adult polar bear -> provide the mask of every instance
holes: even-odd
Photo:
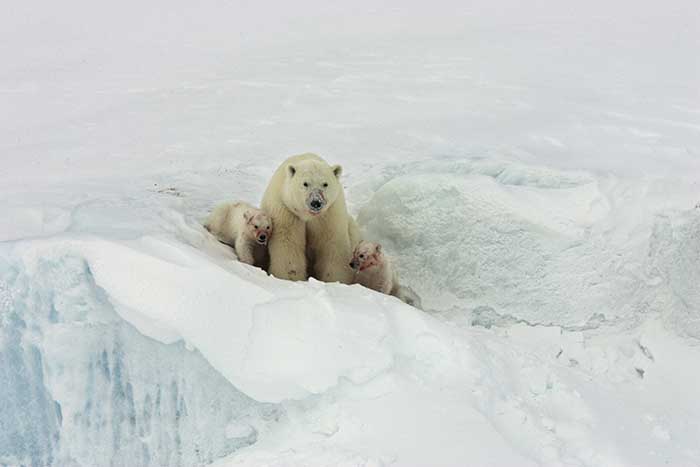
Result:
[[[349,265],[354,247],[360,240],[358,227],[347,211],[343,189],[339,179],[342,169],[339,165],[332,166],[315,154],[308,153],[290,157],[280,165],[272,177],[264,194],[261,207],[272,219],[275,231],[269,242],[270,267],[269,272],[277,278],[292,280],[305,280],[310,276],[326,282],[339,282],[350,284],[353,280],[353,272]]]

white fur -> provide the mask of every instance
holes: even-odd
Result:
[[[352,283],[353,274],[348,264],[352,253],[352,247],[359,239],[359,231],[353,219],[347,212],[343,190],[339,180],[342,170],[340,166],[331,166],[317,155],[308,153],[289,158],[281,164],[273,175],[263,196],[262,209],[271,216],[276,231],[269,243],[270,263],[269,272],[277,278],[292,280],[304,280],[311,276],[326,282]],[[325,200],[325,207],[316,215],[311,214],[309,200],[316,196]]]
[[[391,295],[398,289],[398,277],[392,265],[390,258],[384,254],[383,250],[379,244],[367,241],[360,241],[354,250],[351,263],[356,266],[354,282],[376,291]]]
[[[380,245],[376,243],[365,241],[360,241],[353,252],[352,262],[357,268],[355,274],[354,282],[376,291],[389,295],[395,296],[408,304],[416,307],[420,309],[421,305],[420,297],[409,287],[400,285],[397,271],[394,268],[391,259],[384,252]]]
[[[355,278],[355,282],[373,290],[389,295],[394,295],[398,288],[398,278],[389,260],[387,258],[381,265],[377,265],[363,271],[357,272]]]
[[[222,242],[233,246],[240,261],[251,265],[264,266],[264,251],[267,247],[256,242],[256,233],[261,230],[267,230],[268,240],[272,235],[272,224],[268,216],[262,211],[247,203],[241,202],[230,202],[218,205],[210,214],[204,226]]]

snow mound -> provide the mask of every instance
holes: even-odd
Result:
[[[225,377],[255,400],[271,402],[302,398],[322,392],[336,385],[341,378],[360,384],[391,367],[399,354],[414,352],[413,347],[403,345],[417,335],[432,335],[438,332],[424,314],[392,297],[382,295],[358,286],[349,287],[338,284],[325,284],[315,281],[299,284],[268,278],[262,271],[234,262],[223,267],[195,248],[165,238],[145,237],[127,244],[92,238],[33,242],[19,245],[17,251],[24,265],[32,271],[49,259],[59,264],[65,255],[83,259],[95,283],[120,315],[145,335],[167,344],[183,339],[188,347],[195,348]]]
[[[468,460],[479,465],[640,465],[650,453],[637,446],[650,445],[655,459],[685,461],[698,458],[698,452],[676,449],[692,445],[700,417],[691,398],[699,385],[683,376],[698,358],[696,351],[656,327],[610,318],[649,309],[664,312],[666,321],[692,335],[697,303],[697,212],[659,214],[647,227],[619,215],[612,193],[629,190],[584,173],[562,173],[514,164],[487,170],[483,164],[423,163],[425,174],[413,175],[413,165],[391,168],[366,182],[377,188],[361,208],[359,217],[368,236],[380,239],[395,256],[404,282],[420,291],[431,312],[423,313],[393,298],[354,285],[277,281],[258,269],[233,261],[231,249],[216,242],[198,223],[203,199],[155,196],[143,208],[132,210],[131,194],[82,203],[70,212],[71,222],[60,235],[5,243],[0,250],[0,290],[3,400],[12,406],[0,437],[0,460],[9,463],[100,465],[112,460],[121,465],[202,465],[229,455],[219,465],[456,465]],[[118,209],[115,231],[101,230],[108,225],[108,209]],[[669,394],[668,385],[692,388],[688,394]],[[30,406],[28,422],[23,424],[22,406]],[[584,280],[599,276],[598,290]],[[649,196],[648,186],[631,190]],[[21,389],[31,387],[30,401]]]
[[[200,354],[186,349],[182,342],[166,345],[144,336],[117,314],[113,300],[96,281],[91,265],[81,256],[57,248],[53,254],[40,255],[30,264],[19,261],[0,264],[0,398],[3,407],[0,419],[0,458],[3,464],[46,465],[202,465],[253,443],[268,421],[279,416],[280,410],[273,405],[256,402],[232,386]],[[226,430],[231,424],[248,428],[234,433]]]
[[[7,361],[2,398],[14,408],[4,423],[12,423],[8,439],[1,440],[3,461],[100,465],[111,462],[123,465],[202,465],[257,441],[261,432],[290,429],[302,417],[303,423],[332,436],[342,423],[346,433],[361,433],[341,419],[323,413],[336,410],[325,402],[350,390],[359,401],[372,400],[372,408],[360,403],[368,421],[380,412],[385,423],[395,419],[392,413],[407,412],[404,423],[410,424],[408,408],[416,397],[425,402],[419,409],[425,424],[414,426],[415,436],[439,431],[440,388],[411,389],[411,380],[448,382],[472,366],[471,356],[446,325],[394,298],[356,286],[316,282],[294,283],[273,279],[252,267],[208,256],[206,252],[168,238],[147,237],[119,242],[90,237],[70,236],[7,245],[1,256],[9,261],[2,289],[3,356]],[[21,424],[22,390],[26,386],[33,387],[30,421]],[[484,445],[501,452],[506,448],[496,431],[484,435]],[[482,415],[474,407],[459,415],[470,423],[484,423]],[[378,423],[377,440],[389,435],[392,427]],[[399,439],[387,445],[394,453],[408,449]],[[427,452],[416,446],[411,451],[428,462]],[[349,450],[348,457],[373,460],[360,452]],[[445,457],[457,461],[462,452],[452,450]],[[489,458],[486,447],[474,455]],[[275,422],[289,416],[291,423]],[[455,446],[461,434],[453,433]]]
[[[582,174],[557,173],[551,170],[542,171],[515,165],[508,167],[483,165],[478,171],[471,165],[461,170],[453,164],[433,165],[411,174],[399,175],[380,186],[374,195],[359,211],[358,220],[368,238],[384,243],[397,259],[401,276],[424,297],[427,308],[444,309],[457,305],[493,307],[496,311],[507,310],[518,318],[539,322],[573,325],[585,323],[594,312],[610,314],[621,313],[624,309],[608,309],[604,306],[612,291],[621,289],[600,240],[592,231],[611,212],[608,200],[593,177]]]
[[[665,318],[668,325],[678,334],[700,339],[700,209],[696,208],[682,213],[659,215],[653,229],[649,253],[650,259],[650,275],[667,287]]]

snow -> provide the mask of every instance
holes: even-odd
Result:
[[[353,6],[304,0],[292,6],[213,2],[125,2],[108,6],[73,0],[55,5],[32,1],[14,5],[0,18],[0,109],[0,187],[0,464],[17,465],[400,465],[690,466],[700,464],[700,379],[694,371],[700,363],[700,138],[700,11],[691,0],[565,3],[548,0],[533,2],[353,2]],[[204,231],[200,223],[216,202],[237,199],[258,203],[271,173],[286,156],[311,150],[344,167],[346,198],[364,233],[391,254],[403,282],[421,295],[425,312],[356,285],[284,282],[235,261],[235,254]]]
[[[187,350],[182,342],[162,345],[138,332],[117,314],[110,298],[97,283],[90,264],[81,255],[54,248],[53,254],[41,254],[31,265],[19,260],[2,268],[2,328],[0,334],[0,397],[3,409],[0,442],[2,462],[11,465],[108,465],[113,462],[124,465],[189,465],[206,463],[255,442],[257,434],[250,421],[263,423],[275,416],[276,408],[255,401],[232,386],[198,352]],[[250,432],[227,437],[226,428],[233,421],[250,426]]]

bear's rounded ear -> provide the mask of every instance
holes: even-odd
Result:
[[[376,251],[377,253],[381,253],[382,249],[381,245],[379,244],[377,244],[376,247]]]
[[[252,214],[249,212],[251,211],[245,211],[243,214],[244,220],[248,223],[249,223],[252,217]]]
[[[335,165],[331,167],[333,172],[336,177],[337,178],[339,178],[341,176],[342,172],[342,167],[339,165]]]
[[[296,171],[295,167],[291,165],[289,165],[288,168],[288,173],[290,177],[293,177],[295,175]]]

